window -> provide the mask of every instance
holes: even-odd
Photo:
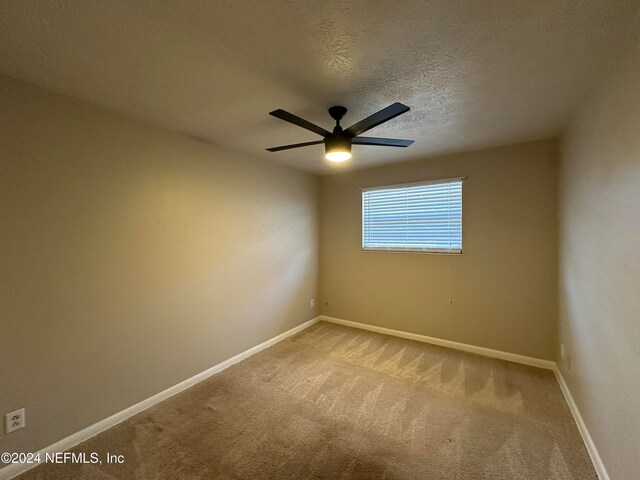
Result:
[[[364,250],[458,254],[462,252],[462,178],[442,180],[409,184],[368,188],[362,189],[362,246]]]

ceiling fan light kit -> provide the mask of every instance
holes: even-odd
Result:
[[[350,159],[352,155],[351,152],[351,139],[343,135],[341,136],[337,136],[325,139],[325,158],[330,161],[336,163],[343,162]]]
[[[358,145],[399,147],[407,147],[412,144],[413,140],[390,139],[373,137],[360,137],[360,135],[368,130],[410,110],[408,106],[396,102],[346,129],[342,129],[340,122],[348,110],[342,106],[336,106],[329,108],[329,114],[336,122],[334,129],[330,132],[314,124],[281,109],[270,112],[271,115],[311,131],[322,136],[323,140],[314,141],[269,148],[267,150],[273,152],[325,143],[325,158],[334,163],[341,163],[351,158],[351,148],[353,144]]]

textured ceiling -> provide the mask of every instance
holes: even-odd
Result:
[[[322,146],[276,153],[264,152],[266,147],[318,139],[314,134],[269,116],[268,111],[279,107],[329,128],[333,125],[325,109],[337,103],[348,107],[346,126],[397,100],[410,106],[412,111],[372,130],[367,135],[414,139],[416,143],[407,149],[356,146],[348,169],[448,152],[548,137],[558,134],[595,75],[627,29],[638,8],[637,0],[445,0],[441,1],[289,0],[173,1],[151,0],[3,0],[0,4],[0,71],[5,73],[80,98],[165,125],[224,146],[319,173],[337,170],[323,161]]]

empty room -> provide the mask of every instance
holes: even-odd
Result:
[[[640,474],[640,4],[637,0],[213,0],[2,0],[0,10],[0,480],[204,480],[639,480]]]

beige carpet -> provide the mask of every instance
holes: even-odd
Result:
[[[579,434],[553,374],[547,371],[322,322],[228,369],[78,446],[74,451],[124,454],[124,465],[42,465],[18,478],[22,479],[426,479],[585,480],[597,478]]]

